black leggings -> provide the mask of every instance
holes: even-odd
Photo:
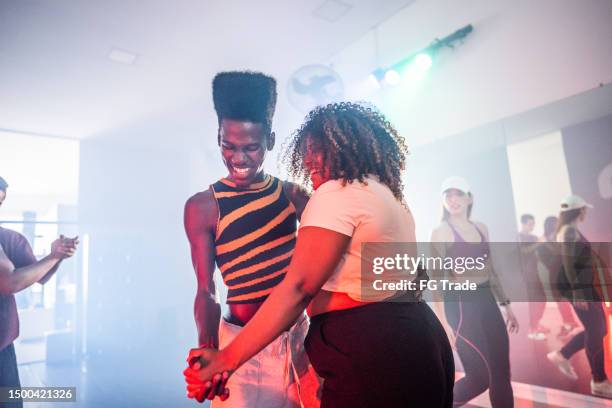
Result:
[[[577,352],[584,348],[586,352],[587,357],[592,373],[592,377],[595,382],[600,382],[607,379],[604,366],[604,348],[603,344],[607,329],[604,311],[601,302],[589,302],[587,310],[579,309],[574,306],[574,310],[584,327],[584,330],[574,336],[560,351],[563,356],[568,359]]]
[[[498,306],[489,288],[485,286],[479,286],[475,292],[459,292],[445,297],[445,311],[446,317],[456,336],[456,348],[465,372],[465,376],[456,382],[454,390],[454,406],[460,406],[465,404],[488,389],[492,407],[497,408],[513,407],[513,392],[510,381],[509,340],[504,321]]]
[[[451,407],[454,378],[454,365],[452,351],[442,326],[430,308],[424,303],[378,303],[351,309],[326,313],[312,317],[309,331],[305,343],[307,353],[316,371],[324,380],[321,408],[360,408]]]

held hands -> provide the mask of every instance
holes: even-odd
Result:
[[[510,304],[508,304],[504,306],[506,314],[506,325],[509,333],[518,333],[519,329],[518,319],[516,317],[513,312]]]
[[[53,242],[51,246],[51,251],[50,255],[56,259],[62,260],[73,256],[76,251],[79,241],[78,236],[71,238],[67,238],[63,235],[59,235],[61,236]]]
[[[229,369],[229,365],[224,361],[222,352],[215,350],[212,341],[199,348],[191,349],[188,356],[187,361],[189,366],[183,372],[187,385],[187,397],[196,399],[200,403],[206,399],[213,400],[217,395],[223,401],[229,398],[229,390],[226,386],[232,370]]]

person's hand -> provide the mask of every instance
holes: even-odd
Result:
[[[73,238],[67,238],[63,235],[60,235],[60,237],[54,241],[51,246],[51,251],[50,255],[56,259],[62,260],[73,256],[76,251],[79,241],[77,236]]]
[[[198,348],[194,348],[190,350],[187,359],[188,365],[193,368],[194,364],[199,363],[199,358],[201,354],[200,349],[217,349],[218,340],[217,340],[212,336],[208,336],[208,341],[201,343]],[[195,369],[200,369],[202,365],[198,365]]]
[[[199,348],[191,349],[187,358],[188,365],[190,368],[198,370],[202,368],[202,364],[199,358],[202,354],[201,350],[206,349],[212,349],[216,350],[218,342],[213,336],[209,336],[207,342],[201,344]],[[203,388],[191,387],[194,391],[190,391],[188,386],[188,398],[194,398],[202,403],[206,396]],[[229,398],[229,390],[226,386],[228,376],[223,382],[221,394],[218,394],[221,400],[223,401]]]
[[[506,314],[506,325],[509,333],[518,333],[519,329],[519,325],[518,320],[514,314],[510,304],[508,304],[504,306]]]
[[[226,387],[227,383],[232,371],[229,365],[218,350],[206,347],[199,348],[190,350],[188,358],[189,367],[183,371],[187,385],[188,398],[195,398],[198,402],[202,402],[206,399],[212,400],[218,395],[222,401],[229,398],[229,391]]]

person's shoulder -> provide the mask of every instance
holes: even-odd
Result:
[[[212,190],[209,186],[206,190],[198,192],[189,197],[186,203],[188,205],[197,205],[199,206],[206,205],[214,199],[214,195]]]
[[[13,230],[0,227],[0,238],[4,243],[13,242],[27,242],[27,240],[24,235],[18,232]]]
[[[575,226],[571,225],[563,225],[559,230],[557,236],[557,241],[570,242],[577,241],[580,235],[578,230]]]
[[[473,221],[473,223],[479,231],[483,233],[484,235],[488,237],[489,231],[488,232],[488,227],[483,223],[479,221]]]
[[[520,242],[537,242],[539,239],[539,237],[533,234],[520,231],[519,231],[516,236],[516,240]]]
[[[559,231],[563,231],[576,232],[578,231],[578,228],[574,225],[567,224],[560,227]]]
[[[33,253],[32,248],[29,242],[25,236],[18,232],[10,229],[0,228],[0,242],[6,255],[15,265],[15,267],[20,267],[29,265],[37,261]]]
[[[452,231],[447,221],[443,221],[431,230],[431,241],[439,241],[448,242],[452,241],[453,237]]]
[[[309,199],[310,195],[307,190],[298,184],[287,180],[282,181],[283,188],[286,193],[290,198],[301,199]]]
[[[320,194],[323,193],[331,192],[352,187],[352,183],[345,182],[341,179],[332,179],[325,182],[319,186],[315,192]]]
[[[301,219],[301,216],[305,207],[309,201],[311,195],[303,187],[298,184],[286,180],[282,181],[283,189],[284,193],[287,198],[293,205],[296,211],[298,219]]]
[[[199,224],[212,225],[216,221],[218,214],[217,204],[212,190],[209,187],[208,189],[197,193],[191,196],[185,203],[185,219],[187,220],[194,221]]]

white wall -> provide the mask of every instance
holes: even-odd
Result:
[[[507,149],[508,161],[517,220],[517,229],[520,225],[520,215],[527,213],[534,215],[536,222],[535,235],[543,235],[543,223],[545,218],[552,215],[556,216],[559,205],[560,199],[571,193],[570,181],[564,152],[561,132],[555,132],[527,140],[523,142],[509,145]]]
[[[21,220],[24,211],[32,211],[37,213],[38,220],[57,220],[57,204],[75,205],[77,201],[79,178],[79,141],[75,140],[31,135],[0,130],[0,175],[9,183],[8,198],[3,205],[0,218],[6,220],[10,219]]]
[[[349,86],[351,98],[375,100],[413,146],[469,129],[577,94],[612,81],[612,53],[608,51],[612,42],[612,2],[605,0],[517,0],[513,1],[495,0],[421,0],[404,9],[332,58],[331,62]],[[455,51],[445,50],[422,84],[415,88],[376,92],[364,85],[369,72],[375,68],[396,62],[429,44],[435,38],[441,38],[468,24],[474,25],[474,32]]]

